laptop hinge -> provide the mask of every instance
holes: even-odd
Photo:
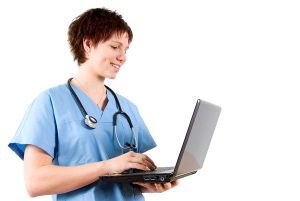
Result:
[[[178,174],[174,176],[172,180],[176,180],[182,178],[196,173],[198,171],[196,170],[194,171],[182,174]]]

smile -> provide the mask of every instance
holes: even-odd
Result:
[[[116,64],[111,63],[112,66],[119,70],[121,66]]]

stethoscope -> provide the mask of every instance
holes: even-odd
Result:
[[[112,89],[105,85],[106,89],[110,91],[114,97],[118,111],[113,114],[113,133],[116,137],[119,147],[124,150],[137,151],[138,145],[137,136],[130,118],[129,115],[122,110],[121,106],[116,94],[115,93]],[[120,143],[118,136],[117,129],[117,119],[118,115],[124,116],[129,125],[132,132],[134,138],[134,142],[133,144],[126,142],[124,146]],[[84,117],[84,121],[87,127],[91,129],[96,129],[97,119],[92,116],[88,115],[81,102],[71,86],[71,80],[74,78],[70,78],[67,83],[67,86],[71,93],[77,105],[81,112]]]

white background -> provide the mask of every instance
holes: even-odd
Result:
[[[1,102],[0,141],[0,172],[1,200],[33,200],[40,201],[51,200],[49,196],[30,199],[26,193],[23,180],[23,162],[6,146],[13,136],[27,107],[36,95],[45,89],[63,83],[76,72],[77,67],[69,51],[67,41],[67,28],[73,18],[90,8],[103,6],[120,12],[132,28],[134,33],[134,39],[128,52],[128,62],[122,69],[116,80],[107,82],[111,87],[137,104],[159,147],[148,153],[159,165],[174,165],[193,110],[196,98],[201,98],[222,106],[222,112],[203,169],[193,176],[182,179],[180,185],[166,193],[146,195],[146,200],[221,200],[242,201],[253,200],[300,200],[299,190],[300,182],[300,125],[300,98],[299,94],[300,78],[298,69],[300,65],[300,7],[298,1],[286,0],[260,0],[242,1],[236,0],[184,1],[38,1],[10,1],[0,4],[0,59]]]

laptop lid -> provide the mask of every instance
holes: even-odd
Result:
[[[213,134],[221,111],[221,108],[218,106],[203,100],[198,99],[186,134],[179,156],[177,160],[173,175],[175,178],[189,173],[194,172],[202,168]]]

